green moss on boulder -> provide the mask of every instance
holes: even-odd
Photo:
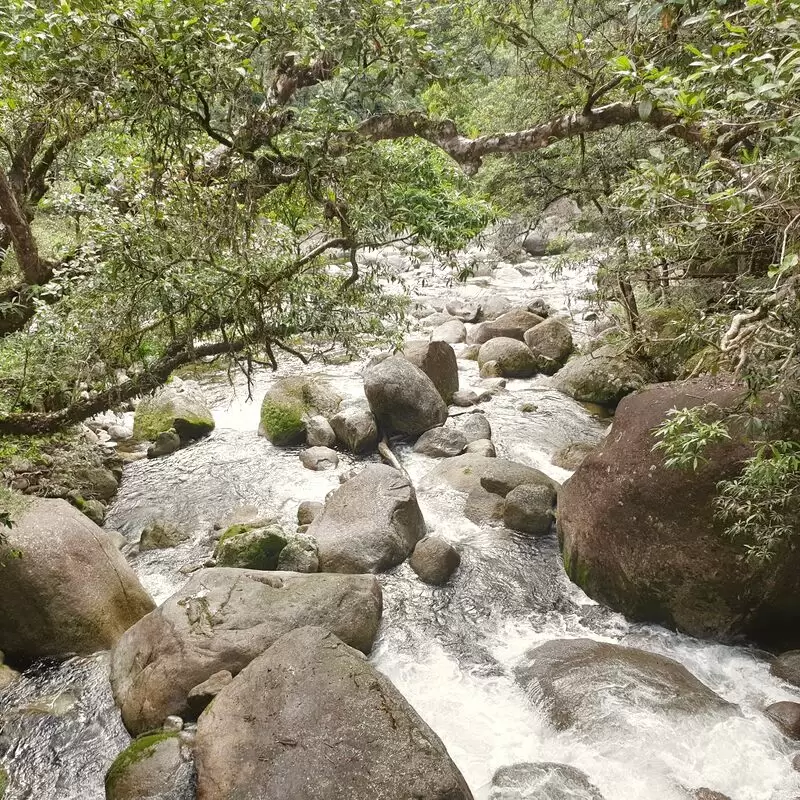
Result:
[[[139,439],[154,441],[161,434],[174,428],[183,443],[209,434],[214,428],[214,420],[198,385],[194,382],[181,380],[176,378],[151,397],[145,398],[138,405],[134,419],[134,436]]]
[[[298,377],[280,379],[267,393],[262,403],[259,432],[277,446],[290,446],[304,443],[306,435],[306,418],[319,414],[329,420],[336,412],[341,402],[341,397],[332,390],[325,381],[316,376]]]
[[[145,734],[133,740],[130,745],[117,756],[106,774],[105,781],[106,796],[113,799],[118,784],[124,779],[131,767],[153,756],[159,743],[178,737],[178,732],[160,732]]]
[[[215,553],[218,566],[265,570],[275,570],[278,565],[279,556],[287,544],[287,537],[277,524],[261,525],[257,524],[235,525],[227,529],[220,538]]]

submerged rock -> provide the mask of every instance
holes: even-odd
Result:
[[[175,378],[151,396],[143,398],[136,408],[133,431],[136,438],[154,441],[161,434],[174,429],[183,443],[209,434],[216,426],[199,385],[192,381],[184,381]]]
[[[366,371],[364,378],[364,389],[372,412],[385,431],[417,436],[431,428],[443,425],[448,416],[447,407],[436,386],[427,374],[402,356],[390,356]]]
[[[521,763],[500,768],[493,776],[489,800],[604,800],[599,791],[590,781],[587,775],[577,768],[564,764],[545,762]]]
[[[411,481],[397,470],[385,465],[371,465],[339,487],[328,498],[321,514],[315,518],[307,532],[318,541],[320,570],[324,572],[363,573],[384,571],[404,561],[412,552],[416,544],[425,534],[425,525]]]
[[[388,680],[361,655],[324,629],[305,627],[285,635],[244,670],[200,717],[195,748],[198,773],[198,796],[204,800],[230,800],[235,797],[259,797],[292,800],[371,800],[406,797],[418,800],[472,800],[471,793],[440,740]]]
[[[303,443],[306,439],[306,420],[318,415],[328,419],[335,414],[341,402],[341,397],[331,389],[323,378],[313,375],[288,377],[279,380],[268,390],[262,403],[260,418],[259,434],[267,437],[271,443],[277,446],[289,446]]]
[[[216,568],[197,571],[180,590],[126,632],[112,652],[110,677],[112,689],[127,729],[137,734],[159,727],[169,714],[185,714],[190,690],[224,669],[235,675],[285,633],[310,622],[322,625],[356,648],[368,653],[376,636],[382,608],[381,590],[374,577],[365,575],[307,574]]]
[[[73,653],[87,654],[110,648],[129,627],[154,608],[154,604],[109,535],[64,500],[33,499],[24,502],[14,514],[14,526],[6,531],[7,544],[0,546],[1,577],[0,582],[0,647],[13,665],[48,656],[62,656]]]
[[[410,565],[416,574],[425,582],[434,585],[442,585],[446,583],[462,561],[460,555],[448,541],[439,536],[427,536],[419,541],[416,545],[409,561]]]
[[[154,520],[147,524],[140,535],[139,546],[140,552],[157,549],[166,549],[175,547],[190,538],[190,534],[175,523],[163,520]]]

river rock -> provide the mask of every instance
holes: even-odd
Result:
[[[478,439],[468,444],[465,450],[465,453],[478,455],[492,458],[496,457],[496,449],[494,443],[489,439]]]
[[[732,542],[714,508],[718,482],[736,477],[753,450],[746,438],[737,436],[708,448],[708,461],[696,471],[666,468],[662,453],[652,450],[656,442],[653,431],[662,424],[670,410],[714,403],[723,414],[738,408],[746,388],[721,379],[705,378],[687,382],[659,384],[621,401],[609,434],[584,460],[559,494],[558,527],[566,573],[593,599],[636,620],[657,622],[699,637],[729,638],[746,636],[764,646],[781,650],[800,646],[800,551],[790,549],[766,563],[746,559],[744,542]],[[796,435],[787,430],[775,438]],[[769,413],[765,405],[758,413]]]
[[[478,303],[468,303],[457,299],[447,303],[446,308],[447,313],[465,323],[472,323],[477,321],[481,313],[481,305]]]
[[[512,309],[512,304],[510,300],[502,295],[491,295],[480,299],[481,311],[478,320],[489,321],[493,320]]]
[[[558,489],[558,484],[539,470],[513,461],[470,454],[465,454],[444,461],[433,469],[423,480],[426,486],[447,484],[459,491],[468,492],[483,485],[488,491],[492,491],[505,497],[512,489],[524,484],[541,484]]]
[[[319,571],[319,558],[317,541],[311,536],[301,532],[287,535],[285,547],[280,551],[277,569],[284,571],[306,573],[314,573]]]
[[[322,503],[311,501],[304,501],[299,504],[297,515],[297,520],[299,525],[310,525],[319,514],[320,514],[324,507]]]
[[[780,730],[788,737],[795,740],[800,740],[800,703],[789,701],[780,701],[770,705],[765,709],[765,713],[768,718],[775,723]]]
[[[450,401],[452,405],[459,407],[470,407],[476,405],[480,402],[480,399],[476,392],[469,390],[459,390],[453,394],[453,396]]]
[[[463,414],[457,421],[458,428],[464,436],[468,444],[480,440],[491,439],[492,435],[491,426],[487,417],[483,412]]]
[[[471,344],[464,347],[461,351],[459,356],[462,360],[477,361],[478,356],[480,348],[480,345],[475,344]]]
[[[192,688],[188,695],[187,704],[191,719],[197,719],[202,712],[217,695],[224,688],[232,682],[233,677],[230,671],[226,670],[221,670],[213,675],[205,681]]]
[[[311,447],[300,452],[300,460],[304,467],[313,471],[321,471],[330,469],[334,469],[338,466],[339,458],[335,450],[328,447]]]
[[[538,371],[550,375],[556,372],[567,360],[573,349],[573,339],[569,330],[559,319],[551,318],[543,321],[526,331],[524,335],[524,341],[537,360]]]
[[[439,341],[452,344],[459,343],[463,343],[466,339],[466,328],[463,322],[459,320],[451,320],[434,329],[431,335],[431,341]]]
[[[551,460],[554,465],[564,469],[573,471],[577,469],[586,457],[596,449],[598,443],[575,442],[565,446],[559,450],[552,456]]]
[[[20,673],[8,666],[0,662],[0,692],[6,689],[20,677]]]
[[[522,484],[513,489],[506,495],[503,519],[506,527],[519,532],[532,535],[543,535],[549,533],[555,517],[556,492],[552,486],[541,483],[533,485]]]
[[[413,486],[407,477],[387,465],[371,465],[329,495],[322,513],[315,518],[308,531],[318,542],[320,567],[321,572],[366,573],[382,572],[404,561],[412,552],[416,544],[425,534],[425,523],[421,513]]]
[[[424,372],[402,356],[391,356],[366,371],[364,378],[364,390],[373,414],[381,426],[389,432],[417,436],[431,428],[443,425],[448,416],[447,407],[434,383]]]
[[[501,768],[495,772],[488,800],[604,800],[599,791],[590,781],[587,775],[577,768],[564,764],[545,762],[521,763]]]
[[[693,794],[695,800],[732,800],[729,796],[705,787],[696,790]]]
[[[646,709],[655,713],[696,715],[705,713],[730,715],[735,713],[735,707],[728,703],[701,682],[679,663],[667,657],[629,647],[587,639],[558,639],[532,648],[526,652],[514,674],[532,702],[543,709],[557,730],[572,728],[582,730],[598,725],[633,725],[624,718],[628,708]]]
[[[489,492],[481,486],[476,486],[469,492],[464,509],[464,516],[477,525],[496,524],[503,520],[505,508],[505,500],[502,496]]]
[[[231,526],[223,533],[218,541],[215,552],[217,566],[259,570],[274,570],[278,568],[279,558],[288,540],[280,526],[276,524],[249,523]]]
[[[48,656],[61,656],[72,653],[87,654],[110,648],[126,630],[155,606],[131,568],[104,531],[63,500],[37,499],[23,501],[13,513],[14,526],[6,531],[7,545],[0,545],[0,563],[4,564],[0,584],[0,646],[11,663],[22,663]]]
[[[198,800],[226,800],[257,797],[296,800],[373,800],[405,797],[421,800],[473,800],[470,791],[441,742],[392,684],[359,653],[322,628],[305,627],[285,635],[244,670],[200,717],[195,750],[198,767]]]
[[[526,253],[533,257],[544,257],[547,253],[547,239],[544,234],[538,231],[531,231],[523,241],[522,246]]]
[[[454,547],[444,538],[436,536],[426,536],[417,543],[409,560],[410,565],[414,571],[424,582],[434,585],[444,585],[458,567],[461,561],[461,557]]]
[[[337,436],[331,423],[323,415],[312,415],[306,421],[306,443],[311,447],[326,447],[331,448],[335,446],[337,440]]]
[[[106,774],[105,783],[105,800],[195,800],[196,778],[194,764],[189,748],[183,744],[177,732],[156,732],[136,738],[114,761]]]
[[[781,679],[796,686],[800,687],[800,649],[783,653],[773,660],[771,667],[772,674]]]
[[[328,629],[356,648],[368,653],[375,639],[382,610],[381,589],[374,577],[365,575],[302,574],[221,568],[197,571],[180,590],[126,632],[112,652],[110,680],[113,692],[128,731],[139,733],[157,728],[170,714],[185,714],[189,691],[218,672],[226,669],[234,676],[285,633],[312,622]]]
[[[170,521],[163,519],[158,519],[148,523],[142,531],[139,542],[139,551],[144,552],[150,550],[172,548],[189,539],[190,535],[187,531]]]
[[[589,354],[575,357],[556,373],[553,385],[560,391],[582,402],[590,402],[605,406],[615,407],[623,397],[642,388],[652,381],[652,376],[644,364],[618,347],[610,345],[606,345]]]
[[[214,421],[199,385],[195,382],[174,378],[152,396],[143,398],[136,407],[133,432],[137,438],[154,441],[158,435],[173,429],[183,443],[209,434],[215,427]]]
[[[530,377],[537,372],[537,363],[529,348],[521,341],[505,337],[492,339],[481,346],[478,359],[482,377],[491,377],[484,374],[483,368],[489,363],[494,362],[496,366],[493,372],[502,377],[514,377],[521,378]]]
[[[173,428],[169,430],[159,433],[154,438],[153,444],[147,448],[146,454],[148,458],[156,458],[168,455],[180,449],[181,445],[181,440],[178,434]]]
[[[338,440],[341,445],[354,454],[363,454],[370,453],[376,450],[379,437],[377,423],[369,407],[365,405],[350,405],[340,410],[336,415],[331,418],[331,424]]]
[[[268,390],[262,403],[260,418],[259,434],[267,437],[271,443],[277,446],[288,446],[302,444],[306,439],[307,419],[316,416],[322,416],[329,420],[336,412],[341,402],[341,397],[331,389],[323,377],[315,375],[287,377],[279,380]]]
[[[507,312],[488,322],[484,322],[471,329],[467,337],[467,343],[481,345],[495,338],[502,337],[522,341],[527,330],[542,322],[543,318],[522,308],[518,308]]]
[[[465,436],[460,430],[450,426],[444,426],[431,429],[420,436],[413,448],[415,452],[432,457],[450,457],[460,455],[464,450],[467,443]]]
[[[402,355],[426,374],[434,384],[445,403],[449,403],[453,395],[459,389],[459,382],[457,362],[453,348],[444,341],[423,341],[415,340],[404,343],[402,350]]]

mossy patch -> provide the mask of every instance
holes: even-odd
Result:
[[[268,391],[262,403],[259,432],[264,435],[276,446],[288,446],[300,444],[305,440],[306,430],[305,419],[312,414],[320,414],[328,418],[336,412],[341,401],[341,397],[331,390],[324,381],[310,377],[290,377],[280,381]]]
[[[113,799],[113,793],[118,782],[132,766],[150,757],[154,752],[157,745],[164,741],[178,736],[177,732],[162,732],[144,734],[136,739],[124,750],[117,756],[106,774],[105,781],[106,796]]]
[[[274,524],[260,527],[251,525],[234,525],[227,529],[220,538],[215,553],[218,566],[265,570],[273,570],[277,568],[280,554],[287,544],[287,539],[280,527]]]
[[[3,800],[8,786],[9,781],[9,777],[7,772],[4,768],[0,767],[0,800]]]

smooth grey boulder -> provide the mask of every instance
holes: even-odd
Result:
[[[461,321],[467,323],[471,323],[477,321],[481,313],[481,305],[477,303],[468,303],[457,299],[447,303],[446,308],[447,313]]]
[[[573,350],[573,339],[570,331],[562,322],[554,318],[549,318],[536,325],[525,332],[524,341],[533,354],[537,361],[538,371],[550,375],[555,373],[567,360]]]
[[[158,519],[147,524],[141,533],[139,543],[140,552],[156,549],[168,549],[176,546],[190,538],[190,534],[178,525],[168,520]]]
[[[800,687],[800,649],[783,653],[774,659],[771,665],[771,670],[772,674],[781,679],[796,686]]]
[[[299,525],[310,525],[314,520],[322,511],[324,507],[322,503],[311,501],[304,501],[299,504],[297,515],[297,520]]]
[[[391,356],[367,370],[364,377],[364,390],[372,412],[380,425],[387,431],[416,437],[428,429],[445,424],[448,414],[446,404],[433,382],[424,372],[402,356]]]
[[[503,767],[495,772],[488,800],[603,800],[603,797],[584,772],[570,765],[546,762],[521,763]]]
[[[495,338],[501,337],[510,338],[522,341],[527,330],[537,325],[543,321],[542,317],[523,308],[517,308],[509,311],[488,322],[481,323],[470,331],[467,337],[468,343],[481,345]]]
[[[463,322],[459,320],[450,320],[434,329],[431,335],[431,341],[438,341],[453,344],[466,342],[466,328]]]
[[[220,800],[268,798],[278,800],[473,800],[469,788],[449,757],[443,744],[392,684],[361,655],[324,629],[305,627],[287,634],[243,671],[199,718],[195,749],[198,777],[198,800]]]
[[[187,705],[190,713],[188,717],[195,720],[223,688],[232,682],[233,677],[229,670],[221,670],[203,682],[192,688],[188,694]]]
[[[506,527],[519,532],[532,535],[543,535],[549,533],[555,518],[556,491],[550,486],[541,483],[534,485],[523,484],[513,489],[506,495],[503,519]]]
[[[63,499],[37,499],[23,500],[12,513],[13,527],[5,529],[6,543],[0,546],[0,625],[0,646],[10,664],[23,664],[38,658],[92,653],[110,648],[129,627],[154,608],[154,603],[113,541],[104,531]]]
[[[321,414],[312,415],[305,421],[306,431],[306,442],[309,447],[326,447],[331,448],[335,446],[337,437],[331,423]]]
[[[766,716],[788,737],[794,740],[800,740],[800,703],[789,701],[779,701],[768,706],[765,710]]]
[[[445,426],[431,429],[422,434],[415,444],[413,450],[418,453],[432,457],[449,457],[456,456],[462,453],[467,445],[467,441],[463,433],[454,427]]]
[[[190,690],[224,669],[235,675],[286,632],[311,623],[324,626],[356,648],[368,653],[376,636],[382,610],[381,588],[372,575],[303,574],[219,568],[194,572],[185,586],[126,632],[112,652],[110,681],[127,730],[137,734],[159,727],[170,714],[184,715]]]
[[[534,230],[527,235],[523,241],[522,246],[525,251],[531,256],[536,257],[541,257],[547,255],[547,238],[541,232]]]
[[[402,355],[426,374],[434,384],[445,403],[449,403],[453,395],[459,389],[459,382],[457,360],[453,348],[447,343],[443,341],[434,341],[412,340],[405,343],[402,348]]]
[[[460,553],[445,539],[437,536],[426,536],[417,543],[409,560],[409,564],[414,571],[424,582],[434,585],[444,585],[461,563]]]
[[[512,309],[512,304],[510,300],[504,296],[495,294],[487,297],[481,298],[480,303],[481,310],[478,319],[485,321],[493,320]]]
[[[416,543],[426,534],[425,524],[412,483],[400,472],[386,465],[371,465],[330,493],[323,510],[313,521],[307,533],[318,542],[320,572],[365,573],[382,572],[404,561],[412,552]]]
[[[469,492],[464,509],[464,516],[477,525],[496,525],[503,520],[505,508],[505,500],[502,496],[489,492],[479,484]]]
[[[337,468],[339,461],[339,457],[335,450],[328,447],[315,446],[300,452],[300,460],[304,467],[313,471],[320,471]]]
[[[339,411],[336,415],[331,418],[331,425],[339,444],[354,454],[364,454],[374,452],[378,445],[379,434],[376,420],[368,406],[364,405],[349,405]]]
[[[422,479],[426,486],[446,484],[462,492],[469,492],[476,487],[483,487],[504,497],[513,489],[524,484],[541,484],[558,489],[558,484],[539,470],[522,464],[504,459],[494,458],[471,454],[466,454],[443,461]]]
[[[465,437],[468,444],[478,440],[491,439],[492,435],[491,426],[488,419],[484,413],[478,413],[465,414],[457,419],[457,424],[458,428]]]
[[[460,407],[468,407],[476,405],[480,402],[480,399],[476,392],[469,390],[459,390],[452,395],[451,404]]]
[[[679,715],[718,714],[728,716],[737,713],[736,707],[724,700],[673,659],[638,649],[587,639],[561,639],[547,642],[527,651],[515,671],[515,676],[533,702],[544,709],[553,725],[559,730],[570,728],[585,730],[597,726],[617,726],[621,729],[634,724],[626,713],[632,708],[671,715],[678,719]]]
[[[155,732],[136,739],[114,760],[106,775],[105,782],[105,800],[195,800],[196,779],[195,770],[190,748],[183,743],[178,732]]]
[[[465,453],[479,455],[492,458],[496,457],[497,453],[494,443],[489,439],[479,439],[469,443],[465,449]]]
[[[152,396],[143,398],[135,409],[133,433],[137,438],[155,441],[159,434],[174,430],[177,434],[181,443],[207,435],[214,429],[215,424],[211,413],[207,405],[202,391],[197,383],[173,378],[168,384],[162,387]]]
[[[277,569],[282,571],[306,573],[314,573],[319,571],[319,561],[318,546],[315,539],[305,533],[288,534],[286,545],[281,549],[278,559]]]
[[[492,339],[481,346],[478,357],[478,363],[481,368],[481,377],[488,377],[496,376],[525,378],[533,376],[537,371],[537,362],[529,348],[522,342],[515,339],[504,337]],[[492,375],[485,374],[487,365],[493,363]]]

